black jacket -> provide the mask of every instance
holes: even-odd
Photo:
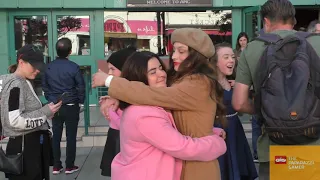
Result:
[[[68,96],[62,99],[64,105],[65,104],[74,103],[78,103],[83,104],[85,99],[85,86],[84,79],[79,66],[75,63],[67,59],[63,58],[58,58],[48,64],[43,75],[42,80],[42,87],[45,94],[45,98],[46,98],[48,102],[52,102],[57,103],[59,96],[65,92],[68,92]]]

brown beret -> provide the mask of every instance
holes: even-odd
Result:
[[[207,34],[203,31],[201,29],[191,28],[182,28],[174,30],[171,36],[171,41],[173,45],[176,41],[177,42],[184,44],[194,49],[206,57],[209,58],[213,57],[215,53],[215,49],[212,41],[208,34]]]

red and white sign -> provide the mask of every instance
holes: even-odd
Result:
[[[287,164],[287,157],[285,156],[275,156],[275,164]]]
[[[139,20],[129,20],[125,22],[127,23],[127,24],[131,30],[132,31],[128,33],[135,33],[139,36],[157,36],[158,32],[157,23],[157,21]],[[104,22],[104,31],[109,32],[126,32],[126,30],[124,22],[119,22],[118,20],[112,19],[108,19],[108,20]],[[80,29],[74,31],[76,31],[89,32],[90,28],[90,24],[89,19],[85,18],[81,19],[82,24]]]
[[[132,33],[136,33],[139,36],[157,36],[158,32],[157,32],[158,30],[157,25],[157,21],[138,20],[137,20],[128,20],[127,22],[130,28]]]
[[[124,25],[124,23],[118,21],[113,19],[108,19],[110,20],[105,21],[104,26],[104,31],[109,32],[122,32],[120,33],[126,32]]]
[[[135,33],[139,36],[157,36],[158,32],[157,21],[145,20],[129,20],[125,22],[120,22],[119,20],[113,19],[109,19],[104,22],[104,31],[109,32],[126,32],[128,28],[125,27],[128,26],[131,31],[127,33]],[[231,36],[233,32],[227,32],[225,33],[220,31],[216,29],[204,29],[203,31],[210,35],[227,36]],[[90,28],[90,23],[88,18],[81,18],[82,26],[80,29],[76,30],[77,31],[89,32]],[[166,34],[171,34],[174,30],[175,29],[169,29]],[[162,31],[161,34],[163,34]],[[161,26],[162,28],[162,23]]]

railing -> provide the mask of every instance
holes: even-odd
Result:
[[[105,96],[108,95],[108,88],[106,87],[98,87],[98,98],[99,100],[101,96]]]
[[[85,85],[85,94],[84,111],[84,119],[85,131],[85,135],[88,135],[90,123],[90,116],[89,99],[89,93],[91,88],[90,85],[90,81],[91,75],[90,71],[91,67],[89,66],[81,66],[82,73],[84,77]]]

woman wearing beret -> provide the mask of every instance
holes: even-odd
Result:
[[[170,68],[168,72],[169,84],[170,87],[152,87],[140,82],[129,81],[123,78],[111,76],[100,71],[93,76],[93,87],[101,86],[105,86],[109,87],[109,96],[134,105],[145,105],[158,106],[171,110],[177,127],[181,134],[195,138],[207,136],[213,134],[212,129],[216,116],[222,117],[218,121],[224,121],[223,117],[225,117],[224,108],[222,99],[224,91],[217,80],[217,72],[216,67],[211,66],[209,62],[215,53],[213,44],[210,38],[206,33],[199,29],[191,28],[176,29],[172,34],[172,42],[174,47],[174,51],[171,57]],[[193,161],[183,161],[183,166],[181,176],[181,180],[221,180],[218,159],[209,162]]]

